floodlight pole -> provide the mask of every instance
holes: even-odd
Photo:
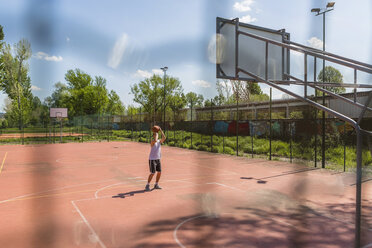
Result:
[[[328,2],[326,7],[325,9],[315,8],[314,8],[310,11],[316,13],[316,16],[321,15],[323,15],[323,51],[325,51],[325,14],[330,11],[334,10],[334,6],[335,2]],[[322,168],[325,168],[325,126],[326,128],[325,121],[325,111],[322,111]],[[325,61],[323,58],[322,79],[323,84],[325,81]],[[322,103],[324,107],[325,105],[325,94],[323,90],[322,95]]]
[[[159,69],[163,70],[164,74],[163,81],[164,85],[163,92],[164,93],[163,98],[163,126],[164,132],[165,130],[165,125],[166,119],[165,121],[166,115],[165,111],[166,109],[166,105],[165,101],[166,97],[166,72],[168,68],[169,67],[164,67]]]

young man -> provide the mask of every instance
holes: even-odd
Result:
[[[161,174],[161,165],[160,161],[161,157],[161,145],[166,139],[166,137],[161,128],[160,128],[159,132],[160,131],[162,136],[161,140],[158,140],[158,134],[157,132],[153,132],[153,138],[150,144],[151,144],[151,149],[149,157],[149,164],[150,174],[148,178],[148,182],[145,188],[146,191],[150,191],[150,183],[155,173],[155,171],[157,172],[156,181],[154,187],[154,189],[161,189],[161,188],[158,184]]]

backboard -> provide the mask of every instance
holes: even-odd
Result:
[[[69,110],[66,108],[50,108],[50,117],[53,118],[64,118],[68,117],[67,111]]]
[[[230,20],[217,17],[216,24],[216,78],[250,81],[257,81],[242,71],[239,71],[236,76],[236,69],[239,68],[265,79],[266,73],[266,41],[261,39],[253,38],[243,33],[251,34],[283,43],[286,40],[290,41],[290,34],[283,30],[275,30],[238,22],[238,26],[236,19]],[[268,80],[284,80],[284,73],[289,73],[289,51],[285,48],[268,43],[267,64],[267,68]]]

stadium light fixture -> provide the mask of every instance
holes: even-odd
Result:
[[[316,16],[321,15],[323,15],[323,51],[325,51],[325,14],[330,11],[334,10],[334,8],[335,2],[328,2],[326,6],[326,8],[322,9],[318,8],[314,8],[310,11],[316,13]],[[322,168],[325,168],[325,113],[323,110],[322,115]],[[323,74],[322,82],[326,81],[325,80],[325,61],[323,58],[323,67],[322,72],[323,70]],[[322,103],[325,107],[325,95],[323,91],[322,98]],[[316,166],[316,161],[315,164]]]

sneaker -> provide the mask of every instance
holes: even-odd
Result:
[[[163,189],[157,184],[155,184],[154,187],[154,189]]]
[[[145,188],[145,191],[150,191],[150,185],[148,183]]]

